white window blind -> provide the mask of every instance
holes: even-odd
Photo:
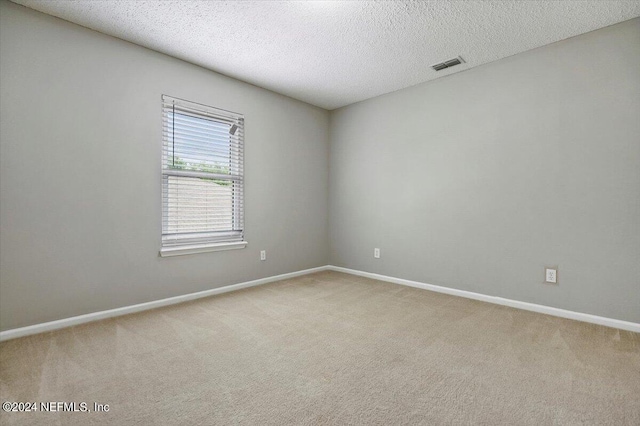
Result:
[[[231,243],[243,241],[244,206],[243,201],[243,149],[244,119],[242,115],[162,95],[163,142],[162,163],[163,182],[162,187],[162,249]]]

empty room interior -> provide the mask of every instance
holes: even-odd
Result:
[[[640,1],[270,1],[0,0],[0,425],[414,425],[640,425]]]

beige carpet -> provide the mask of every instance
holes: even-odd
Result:
[[[112,424],[116,425],[271,424],[474,424],[497,425],[585,424],[640,425],[640,334],[587,324],[333,272],[324,272],[188,303],[5,342],[0,345],[1,401],[70,401],[109,404],[109,413],[1,413],[1,424]]]

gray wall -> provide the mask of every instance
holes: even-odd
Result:
[[[8,329],[183,294],[332,263],[341,266],[637,322],[640,318],[640,25],[638,19],[332,112],[328,112],[139,47],[0,0],[0,330]],[[164,93],[246,114],[246,249],[161,259],[157,256],[160,245],[160,95]],[[544,265],[559,265],[559,286],[542,285]],[[268,262],[258,261],[260,249],[268,249]],[[382,259],[373,260],[373,247],[382,248]]]
[[[331,115],[330,196],[330,261],[335,265],[640,323],[640,18],[456,74],[337,110]],[[545,265],[559,265],[559,286],[542,285]],[[382,259],[373,259],[373,247],[381,247]]]
[[[220,75],[164,55],[127,43],[7,2],[0,1],[0,326],[2,330],[149,301],[328,264],[328,112]],[[159,259],[161,228],[161,97],[162,93],[246,114],[245,159],[246,249]],[[268,250],[268,261],[259,262],[260,249]]]

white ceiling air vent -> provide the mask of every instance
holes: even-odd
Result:
[[[431,66],[435,71],[439,71],[448,68],[458,65],[466,62],[461,58],[463,57],[458,56],[458,57],[439,63],[435,64]]]

